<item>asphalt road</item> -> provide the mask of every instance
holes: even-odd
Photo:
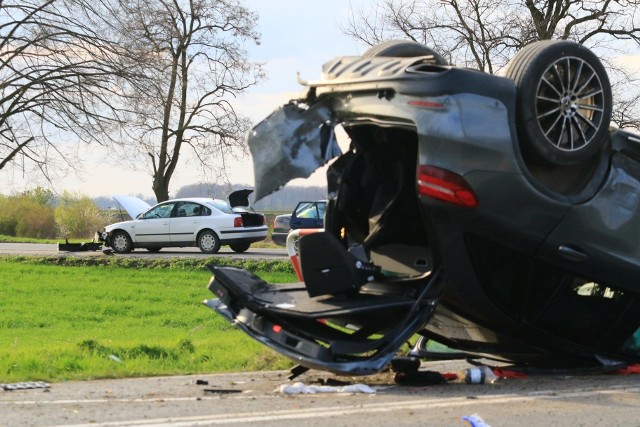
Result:
[[[223,425],[281,426],[466,426],[463,416],[478,415],[488,426],[640,426],[640,383],[637,376],[544,376],[503,380],[494,384],[474,385],[455,383],[419,387],[397,386],[393,380],[393,372],[366,377],[339,377],[312,370],[295,379],[309,386],[337,380],[344,384],[366,384],[376,392],[372,394],[339,392],[312,394],[284,394],[281,387],[293,384],[287,379],[288,371],[243,373],[55,383],[48,388],[0,392],[0,425],[7,427],[48,426],[83,426],[102,427],[147,426],[170,427]],[[442,372],[454,372],[468,366],[465,362],[432,362],[420,368]]]
[[[213,255],[200,252],[198,248],[166,248],[157,253],[151,253],[146,250],[142,249],[135,250],[129,254],[116,254],[116,256],[129,257],[148,257],[146,258],[161,257],[167,258],[174,257],[190,257],[199,258],[222,257],[245,258],[274,259],[288,259],[286,249],[282,248],[251,248],[246,252],[241,254],[234,252],[224,245],[218,253]],[[101,251],[71,252],[58,251],[56,244],[9,243],[0,243],[0,255],[37,255],[60,256],[105,256]]]

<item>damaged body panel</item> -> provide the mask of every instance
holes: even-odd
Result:
[[[293,178],[308,178],[313,171],[324,164],[330,159],[340,154],[340,150],[336,143],[330,109],[322,105],[314,105],[305,110],[294,103],[289,103],[276,111],[268,118],[255,127],[249,135],[248,142],[253,159],[256,187],[256,200],[260,199],[281,187]],[[275,145],[272,141],[279,141]]]
[[[257,125],[249,141],[253,152],[271,151],[256,159],[256,182],[269,179],[259,197],[279,188],[299,172],[320,166],[332,152],[319,136],[327,126],[341,125],[350,140],[350,148],[334,160],[327,171],[328,199],[323,232],[301,236],[298,249],[301,283],[271,286],[245,272],[214,266],[210,289],[217,298],[205,303],[256,339],[307,367],[347,374],[367,374],[382,369],[415,333],[461,352],[536,367],[594,366],[608,360],[624,363],[640,361],[640,239],[640,136],[610,127],[612,99],[606,72],[595,55],[579,44],[549,41],[534,43],[512,59],[504,78],[441,64],[431,55],[405,56],[406,50],[384,50],[375,48],[361,57],[340,57],[324,65],[322,80],[310,83],[306,97],[284,107],[300,109],[294,122],[279,112]],[[296,162],[303,144],[312,154],[301,168]],[[269,166],[258,165],[270,154]]]

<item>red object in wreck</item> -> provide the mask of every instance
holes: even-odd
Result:
[[[631,364],[633,365],[628,365],[627,367],[613,371],[611,374],[619,375],[623,375],[640,374],[640,364]]]
[[[301,269],[300,264],[299,256],[297,248],[297,242],[301,237],[305,235],[324,231],[324,229],[296,229],[291,231],[288,235],[286,242],[287,252],[295,272],[297,276],[299,281],[303,282],[304,281]]]

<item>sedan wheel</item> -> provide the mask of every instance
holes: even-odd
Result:
[[[209,230],[205,230],[199,234],[197,242],[200,249],[203,253],[212,254],[216,253],[219,251],[221,243],[217,235],[213,231]]]
[[[122,254],[131,252],[133,245],[131,239],[127,233],[122,231],[116,231],[112,236],[110,245],[113,250],[117,253],[121,253]]]
[[[250,245],[249,243],[244,243],[242,244],[233,244],[228,246],[233,250],[233,251],[237,253],[241,253],[245,252],[249,249]]]

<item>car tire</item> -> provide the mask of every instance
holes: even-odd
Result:
[[[221,244],[220,240],[216,233],[211,230],[204,230],[198,235],[197,242],[199,249],[204,253],[210,254],[214,254],[218,252],[220,248]]]
[[[432,49],[415,41],[401,40],[389,40],[372,47],[363,54],[363,57],[414,57],[432,55],[436,64],[441,65],[449,65],[447,61],[438,53]]]
[[[228,246],[233,250],[233,251],[237,253],[241,253],[245,252],[250,248],[250,244],[248,243],[243,243],[241,244],[232,244]]]
[[[122,231],[117,231],[112,234],[110,241],[110,245],[114,252],[122,254],[130,253],[133,248],[133,244],[131,238],[126,232]]]
[[[162,248],[163,247],[147,247],[146,250],[152,253],[156,253],[159,252]]]
[[[605,69],[596,55],[587,48],[575,42],[547,40],[533,43],[520,50],[507,66],[506,76],[516,83],[516,116],[520,146],[526,160],[532,160],[536,163],[559,166],[575,165],[591,158],[602,149],[608,139],[612,108],[611,86]]]

